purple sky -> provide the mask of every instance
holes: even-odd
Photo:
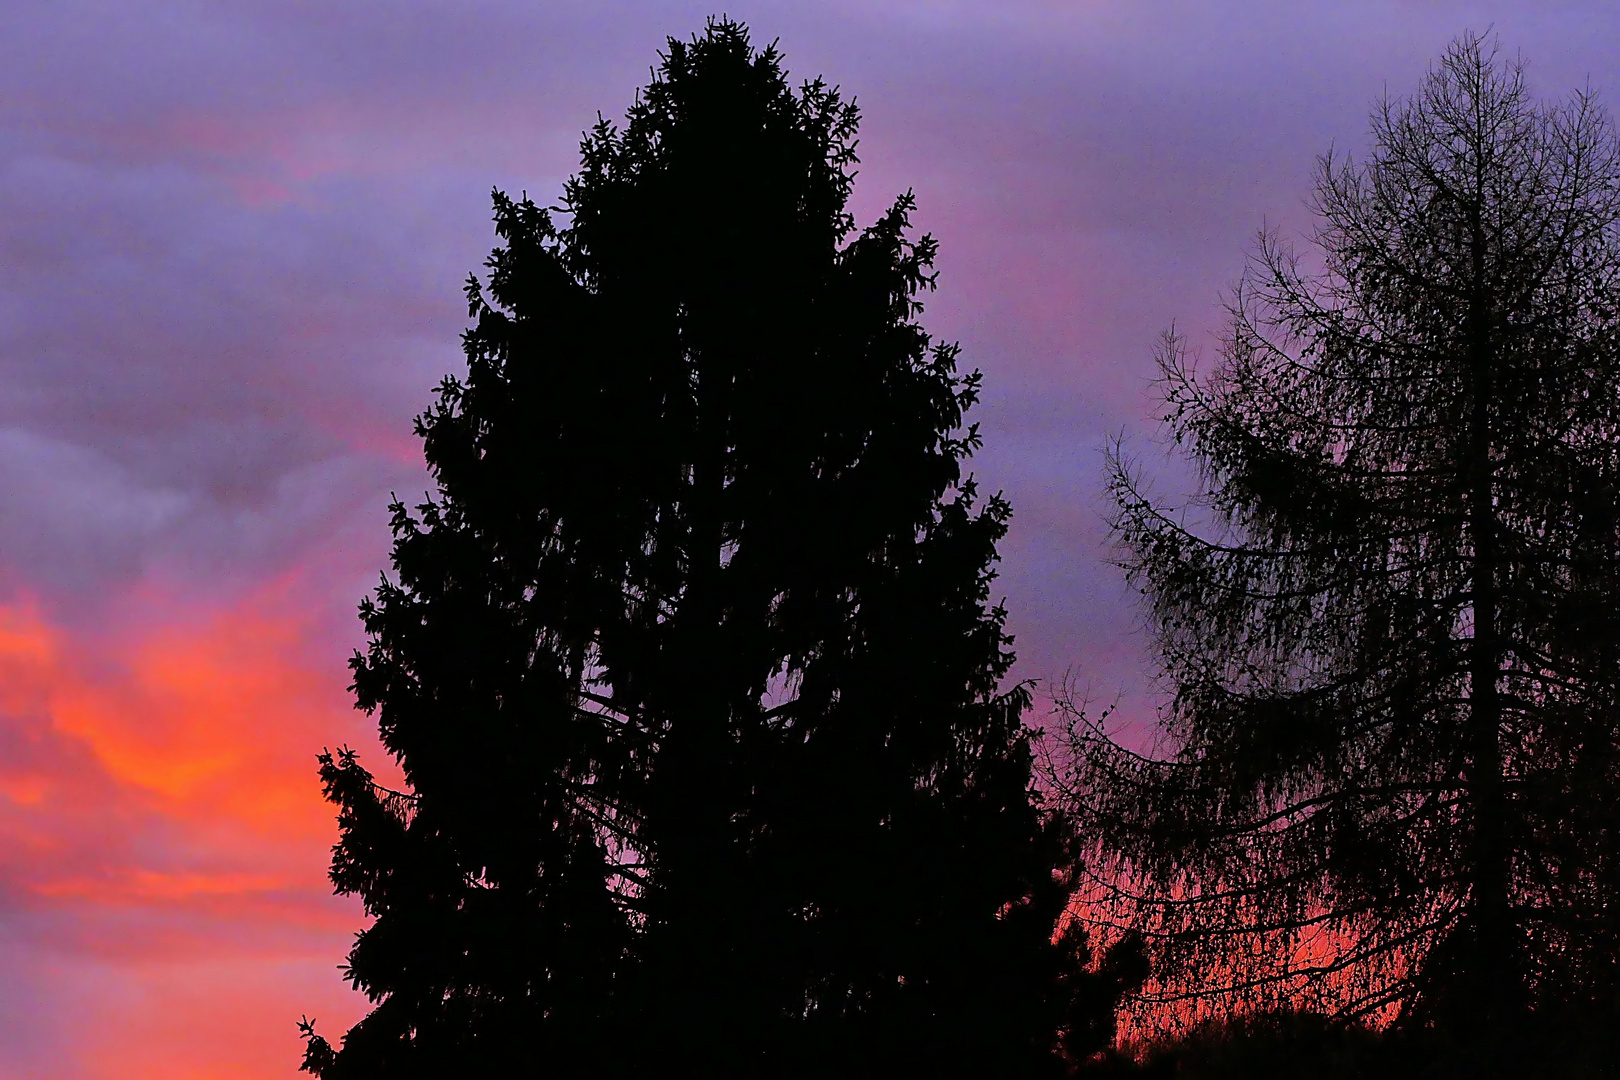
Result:
[[[336,985],[335,970],[359,912],[323,895],[329,816],[318,803],[310,757],[324,744],[367,744],[366,723],[343,702],[355,602],[384,564],[388,492],[410,497],[425,484],[409,422],[441,374],[458,368],[462,280],[490,248],[489,188],[555,198],[594,115],[620,116],[667,34],[690,35],[713,9],[693,4],[426,2],[89,3],[9,0],[0,31],[0,1077],[289,1077],[297,1057],[291,1021],[313,1009],[336,1031],[360,1009]],[[924,321],[986,373],[980,483],[1007,492],[1016,510],[1002,577],[1026,677],[1075,676],[1145,716],[1142,645],[1102,529],[1101,452],[1108,435],[1125,431],[1151,458],[1151,344],[1172,319],[1209,350],[1222,296],[1263,221],[1299,233],[1315,154],[1362,145],[1368,108],[1384,90],[1403,95],[1459,31],[1492,29],[1529,59],[1533,89],[1554,96],[1588,81],[1620,91],[1620,10],[1601,3],[870,3],[730,4],[761,42],[778,37],[795,76],[823,75],[859,98],[864,114],[856,211],[863,224],[902,189],[916,189],[919,225],[941,239],[941,281]]]

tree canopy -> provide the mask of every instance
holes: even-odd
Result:
[[[583,139],[581,168],[557,208],[495,194],[497,248],[484,283],[469,279],[465,377],[447,378],[417,426],[437,490],[418,507],[393,506],[393,573],[361,607],[370,647],[353,661],[357,704],[375,715],[409,790],[384,791],[352,752],[323,756],[322,779],[341,816],[332,880],[374,917],[349,954],[348,976],[376,1005],[335,1047],[309,1028],[305,1068],[326,1080],[548,1070],[561,1074],[860,1075],[939,1071],[1036,1077],[1108,1041],[1115,988],[1131,978],[1126,955],[1092,975],[1082,927],[1056,933],[1067,898],[1068,835],[1032,794],[1026,690],[1001,687],[1013,658],[1002,608],[989,604],[995,552],[1010,512],[999,496],[981,500],[963,466],[979,436],[962,422],[980,383],[917,324],[936,246],[909,233],[909,194],[864,230],[849,215],[858,111],[820,80],[791,87],[774,48],[753,49],[742,26],[720,19],[688,43],[673,39],[622,128],[602,121]]]

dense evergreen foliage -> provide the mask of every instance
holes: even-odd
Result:
[[[349,956],[349,977],[376,1005],[336,1048],[309,1028],[305,1068],[325,1079],[470,1075],[1043,1076],[1109,1042],[1117,989],[1139,976],[1123,951],[1095,974],[1078,925],[1058,936],[1072,843],[1033,798],[1025,689],[1000,690],[1012,658],[1002,610],[987,601],[1008,505],[978,498],[962,467],[978,436],[961,424],[979,383],[916,323],[935,245],[908,237],[909,195],[861,232],[849,215],[857,110],[820,81],[792,89],[773,49],[753,50],[742,27],[722,20],[689,43],[674,40],[624,126],[597,125],[560,211],[496,194],[497,249],[485,285],[470,280],[466,377],[446,380],[418,426],[438,492],[415,510],[394,506],[394,573],[362,607],[371,647],[353,661],[358,704],[378,716],[383,743],[404,768],[408,792],[383,791],[352,753],[323,757],[322,778],[342,817],[332,879],[374,917]]]
[[[1172,700],[1165,717],[1172,753],[1140,758],[1077,717],[1076,808],[1099,839],[1094,885],[1115,914],[1144,928],[1165,966],[1162,994],[1218,1007],[1309,1001],[1350,1014],[1398,1014],[1404,1026],[1460,1036],[1454,1066],[1473,1075],[1503,1069],[1516,1031],[1613,1033],[1620,876],[1616,806],[1620,621],[1620,152],[1610,120],[1587,93],[1551,107],[1530,100],[1519,65],[1503,63],[1475,36],[1452,45],[1415,96],[1376,111],[1366,159],[1323,158],[1314,206],[1321,219],[1310,261],[1268,236],[1232,301],[1230,330],[1214,370],[1199,373],[1180,339],[1168,338],[1162,353],[1168,430],[1202,470],[1203,498],[1179,511],[1151,500],[1124,462],[1113,478],[1128,573],[1144,591]]]

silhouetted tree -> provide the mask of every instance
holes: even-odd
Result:
[[[1169,690],[1164,756],[1137,757],[1075,711],[1077,808],[1100,840],[1093,885],[1118,916],[1143,927],[1172,972],[1163,994],[1233,1005],[1309,999],[1353,1014],[1400,1006],[1408,1023],[1445,1026],[1488,1051],[1539,1005],[1543,1016],[1579,1006],[1612,1018],[1619,863],[1615,852],[1620,518],[1620,155],[1609,119],[1586,92],[1557,107],[1529,100],[1521,72],[1470,35],[1454,42],[1411,100],[1385,103],[1373,116],[1371,153],[1360,163],[1330,155],[1320,161],[1314,262],[1304,264],[1268,234],[1230,304],[1231,325],[1214,372],[1199,374],[1179,338],[1167,336],[1161,354],[1169,431],[1202,470],[1202,497],[1179,511],[1154,503],[1116,453],[1113,486],[1129,578],[1143,589]]]
[[[487,288],[470,279],[466,379],[448,379],[418,425],[438,493],[414,512],[394,506],[394,573],[362,607],[371,649],[353,661],[358,705],[378,714],[383,742],[403,766],[409,793],[383,792],[350,753],[321,759],[328,796],[342,808],[332,879],[376,916],[349,956],[350,979],[378,1003],[337,1050],[310,1030],[305,1068],[326,1079],[528,1072],[786,1076],[939,1073],[1034,1076],[1057,1069],[1060,1036],[1079,1046],[1108,1026],[1124,960],[1093,976],[1080,927],[1053,941],[1067,895],[1067,836],[1033,800],[1024,689],[999,690],[1012,659],[1002,610],[986,603],[1008,505],[994,497],[980,507],[960,464],[979,440],[961,421],[979,386],[916,322],[919,292],[932,284],[933,240],[907,240],[910,195],[858,234],[849,213],[857,110],[818,80],[793,91],[772,48],[754,51],[742,26],[719,20],[689,44],[674,40],[622,129],[599,122],[559,213],[495,194],[497,233]]]

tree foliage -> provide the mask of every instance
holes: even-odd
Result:
[[[1074,709],[1076,810],[1098,839],[1092,876],[1115,916],[1146,928],[1166,966],[1161,995],[1220,1006],[1311,1001],[1352,1014],[1397,1010],[1411,1023],[1467,1024],[1485,1046],[1528,1010],[1613,1009],[1617,885],[1616,817],[1620,500],[1620,152],[1610,120],[1588,92],[1545,106],[1529,98],[1521,68],[1472,35],[1454,42],[1411,99],[1385,102],[1373,115],[1371,149],[1364,159],[1322,158],[1313,206],[1320,222],[1309,261],[1268,233],[1234,295],[1219,364],[1201,373],[1181,339],[1168,335],[1160,352],[1168,432],[1202,472],[1201,497],[1179,510],[1157,503],[1116,453],[1113,487],[1128,577],[1143,590],[1171,700],[1163,716],[1166,753],[1141,756],[1118,744]]]
[[[353,661],[358,705],[378,716],[383,743],[403,767],[409,792],[384,792],[350,752],[322,758],[322,779],[341,816],[332,880],[374,916],[349,956],[348,976],[376,1005],[336,1048],[310,1030],[305,1068],[327,1080],[551,1070],[559,1074],[874,1075],[928,1069],[1025,1076],[1053,1070],[1061,1032],[1076,1055],[1109,1038],[1114,986],[1130,978],[1124,957],[1094,976],[1079,926],[1053,941],[1064,903],[1066,835],[1033,800],[1025,690],[998,688],[1012,660],[1002,609],[987,602],[1008,505],[978,498],[961,465],[979,441],[962,419],[979,386],[916,322],[936,246],[909,236],[910,195],[862,231],[846,209],[854,177],[856,108],[818,80],[792,89],[773,48],[754,51],[742,26],[719,20],[689,43],[675,40],[622,128],[601,121],[582,142],[582,166],[559,210],[495,194],[497,249],[485,285],[470,278],[465,379],[447,379],[417,426],[438,491],[415,510],[393,506],[394,572],[361,607],[371,646]]]

